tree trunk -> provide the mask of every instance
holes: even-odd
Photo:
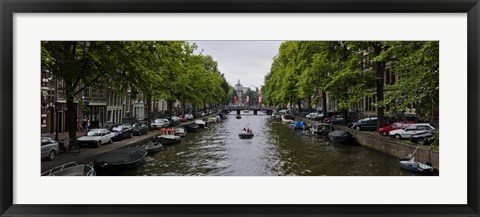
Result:
[[[146,112],[147,115],[145,116],[147,117],[146,120],[147,125],[150,130],[151,124],[150,125],[151,121],[151,109],[152,101],[151,97],[146,97],[146,100],[147,108],[145,108]]]
[[[378,61],[380,62],[376,62],[376,77],[377,75],[376,84],[376,92],[377,96],[376,101],[377,103],[384,100],[384,80],[385,62],[383,61]],[[377,129],[378,129],[384,126],[384,118],[385,116],[384,111],[384,107],[382,106],[377,106],[377,118],[378,116],[377,123]],[[382,51],[380,46],[374,46],[376,56],[380,55]]]
[[[76,130],[76,122],[75,105],[74,98],[72,97],[67,97],[66,104],[67,102],[66,116],[66,118],[65,123],[68,131],[69,139],[70,137],[69,145],[77,147]]]
[[[327,111],[327,105],[326,92],[324,91],[322,91],[322,110],[324,115]]]
[[[342,109],[341,112],[342,110],[343,124],[348,125],[348,110],[346,109]]]
[[[185,115],[186,111],[186,101],[184,98],[182,101],[182,113],[183,111],[182,115]]]
[[[173,102],[175,101],[171,100],[167,100],[167,109],[169,113],[170,116],[172,114],[173,106]]]
[[[298,113],[300,113],[302,111],[301,106],[301,101],[299,100],[297,101],[298,107]]]

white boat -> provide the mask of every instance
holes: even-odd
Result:
[[[161,135],[157,136],[157,140],[153,142],[158,142],[162,144],[163,145],[167,145],[179,143],[181,142],[181,140],[180,136],[176,136],[175,134],[176,128],[162,128],[161,131]]]
[[[208,120],[209,124],[211,122],[216,122],[219,120],[215,117],[212,117],[208,118]]]
[[[206,126],[206,122],[202,120],[195,120],[195,122],[193,122],[203,128]]]
[[[292,115],[286,114],[281,116],[282,122],[287,123],[294,123],[295,121],[294,122],[294,117]]]
[[[93,164],[78,164],[75,162],[70,162],[53,168],[41,174],[43,176],[96,176],[96,173],[94,169]]]
[[[186,136],[187,134],[187,132],[185,128],[179,127],[180,128],[175,128],[175,135],[182,137]]]

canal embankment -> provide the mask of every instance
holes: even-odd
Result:
[[[153,130],[148,132],[148,134],[140,136],[135,136],[132,138],[119,141],[116,141],[111,144],[107,144],[103,145],[99,148],[94,148],[90,147],[80,148],[80,152],[70,152],[60,153],[51,161],[41,161],[41,170],[42,172],[46,171],[50,169],[72,161],[78,163],[86,163],[93,162],[102,155],[111,151],[131,147],[140,146],[152,140],[161,133],[159,130]],[[218,114],[214,114],[189,121],[180,123],[179,126],[180,127],[193,123],[196,120],[201,120],[206,119],[210,117],[214,117]]]
[[[346,126],[338,125],[333,125],[334,129],[344,130],[352,134],[358,143],[358,144],[399,158],[404,157],[412,153],[417,149],[415,153],[415,160],[423,163],[430,162],[434,168],[439,169],[439,147],[437,146],[435,150],[432,150],[430,146],[417,145],[413,143],[408,140],[398,140],[378,134],[377,132],[365,131],[357,131]],[[301,120],[308,124],[308,126],[312,126],[313,124],[318,122],[299,117],[295,117],[296,120]]]

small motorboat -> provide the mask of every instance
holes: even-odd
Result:
[[[211,117],[209,118],[208,119],[209,124],[210,123],[217,122],[218,121],[217,117]]]
[[[96,171],[95,173],[94,167],[92,163],[86,164],[78,164],[75,162],[70,162],[53,168],[41,174],[43,176],[96,176]]]
[[[401,168],[412,172],[426,175],[430,175],[434,173],[434,169],[431,165],[415,161],[415,158],[413,157],[407,158],[409,157],[404,157],[406,158],[399,158],[399,164]]]
[[[308,126],[304,123],[306,122],[300,121],[298,122],[294,122],[293,124],[293,128],[296,130],[308,130]]]
[[[153,143],[155,142],[151,142],[147,143],[147,144],[143,146],[146,150],[147,151],[147,155],[150,155],[158,152],[162,149],[163,145],[161,143],[157,142]]]
[[[241,115],[237,115],[236,118],[237,119],[241,119],[242,118]]]
[[[214,116],[216,117],[217,121],[217,122],[222,120],[221,116],[219,115]]]
[[[177,128],[175,128],[175,135],[182,137],[186,136],[187,134],[187,132],[185,128],[179,127]]]
[[[191,124],[185,125],[184,128],[185,128],[187,132],[197,132],[199,129],[200,128],[198,124],[192,123]]]
[[[327,134],[330,140],[332,143],[345,144],[349,144],[353,143],[353,135],[348,132],[341,130],[335,130]]]
[[[198,125],[199,127],[204,128],[206,126],[206,122],[202,120],[196,120],[194,123]]]
[[[405,157],[399,158],[399,164],[400,168],[416,173],[427,175],[431,175],[434,174],[435,170],[431,164],[427,163],[423,163],[415,161],[415,157],[414,156],[418,148],[418,146],[414,151],[414,152]]]
[[[161,135],[157,136],[157,138],[154,142],[154,143],[157,142],[163,145],[167,145],[176,144],[181,142],[181,140],[180,136],[176,136],[175,133],[176,129],[174,128],[162,128],[161,131]]]
[[[243,132],[239,134],[240,139],[249,139],[253,138],[254,134],[252,133]]]
[[[99,174],[104,175],[113,174],[122,170],[130,169],[135,167],[142,163],[144,159],[147,154],[147,150],[142,147],[135,147],[131,148],[121,149],[111,151],[106,153],[98,158],[95,165],[96,169]]]
[[[318,123],[320,124],[315,124],[310,128],[310,132],[313,134],[322,135],[326,135],[331,132],[335,130],[334,129],[332,125],[323,123]]]
[[[283,123],[294,123],[295,121],[294,122],[294,117],[292,115],[286,114],[284,115],[282,115],[281,118]]]

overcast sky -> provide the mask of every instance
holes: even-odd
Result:
[[[224,74],[227,81],[233,86],[240,80],[241,84],[245,87],[249,87],[253,89],[252,86],[259,87],[263,84],[265,75],[269,72],[274,56],[278,54],[278,49],[282,41],[190,41],[197,44],[199,50],[203,50],[204,55],[211,55],[215,61],[217,61],[220,71]]]

